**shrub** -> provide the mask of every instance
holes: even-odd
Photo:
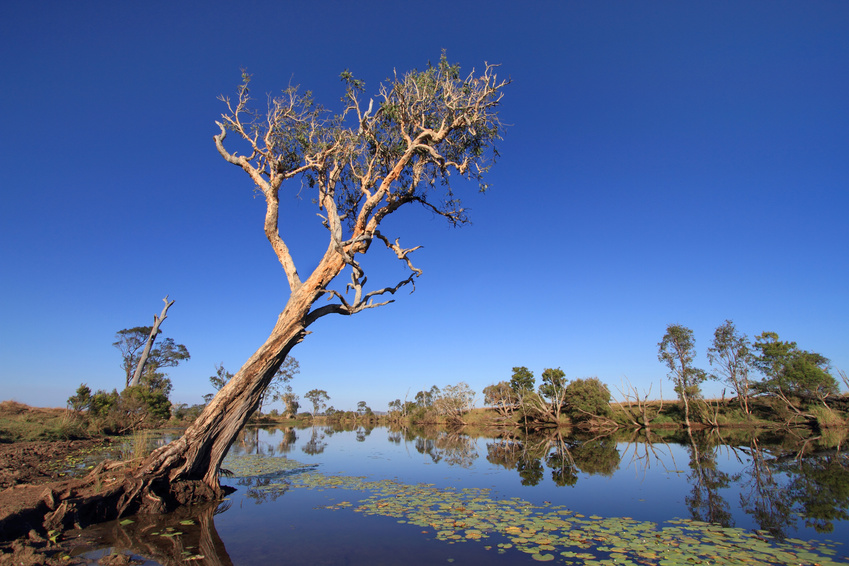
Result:
[[[79,386],[76,392],[76,394],[68,398],[67,403],[70,408],[76,413],[78,413],[89,408],[92,401],[91,389],[84,383]]]
[[[575,379],[566,388],[565,404],[566,414],[575,422],[580,422],[590,420],[594,417],[610,417],[611,413],[610,403],[611,395],[607,387],[596,377],[581,379]]]
[[[818,426],[821,428],[846,426],[845,423],[838,413],[829,408],[822,406],[814,406],[809,411],[816,418]]]

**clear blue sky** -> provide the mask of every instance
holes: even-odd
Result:
[[[172,372],[175,402],[199,403],[218,361],[234,372],[265,339],[287,297],[287,281],[262,233],[263,204],[245,174],[219,157],[211,140],[223,108],[216,96],[235,93],[242,66],[254,75],[254,93],[278,92],[292,82],[312,91],[319,101],[334,108],[343,92],[338,74],[348,67],[373,93],[391,72],[423,67],[443,50],[466,69],[495,61],[511,79],[501,114],[508,128],[487,195],[465,190],[474,225],[453,230],[421,209],[408,210],[394,224],[405,246],[424,245],[413,257],[424,272],[412,296],[402,292],[395,304],[351,317],[324,317],[294,353],[303,370],[293,384],[299,395],[314,387],[326,389],[335,408],[351,409],[362,399],[376,410],[421,389],[466,381],[476,391],[510,376],[512,366],[561,367],[569,378],[595,376],[614,387],[626,376],[638,387],[674,396],[656,347],[670,322],[693,328],[701,366],[714,329],[729,317],[750,337],[767,329],[831,359],[834,367],[849,370],[849,4],[845,2],[329,2],[4,2],[0,5],[3,133],[0,143],[0,313],[0,398],[44,406],[62,406],[80,383],[107,390],[123,385],[119,352],[111,346],[116,330],[151,323],[166,294],[175,300],[163,333],[188,347],[193,359]],[[327,240],[308,198],[297,200],[294,186],[284,196],[287,226],[282,229],[302,273],[312,268]],[[375,285],[394,284],[403,270],[392,261],[369,280]]]

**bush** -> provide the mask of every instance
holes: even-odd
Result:
[[[99,389],[90,399],[88,414],[91,428],[108,433],[121,433],[134,428],[155,425],[170,418],[171,403],[165,393],[159,390],[151,390],[144,386],[132,386],[124,389],[120,394],[115,390],[109,393]]]
[[[824,406],[814,406],[808,411],[816,418],[818,426],[821,428],[834,427],[840,427],[846,424],[839,414],[831,409]]]
[[[582,422],[590,420],[594,417],[602,417],[609,418],[611,414],[610,401],[611,395],[607,387],[596,377],[573,380],[566,388],[565,405],[566,414],[575,422]]]
[[[83,382],[77,390],[75,395],[70,397],[67,401],[68,406],[76,413],[78,413],[89,408],[92,400],[91,389]]]

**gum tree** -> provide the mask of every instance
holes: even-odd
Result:
[[[707,351],[709,363],[717,368],[717,374],[712,374],[710,378],[721,380],[730,386],[734,391],[740,405],[746,414],[750,414],[749,401],[751,393],[751,386],[749,378],[749,371],[752,365],[752,357],[748,337],[744,334],[739,333],[731,320],[726,320],[724,324],[720,326],[715,330],[713,343]]]
[[[700,397],[700,384],[706,379],[706,374],[703,370],[693,367],[692,363],[695,357],[695,342],[692,330],[681,325],[672,324],[667,327],[666,333],[659,345],[658,359],[670,368],[669,377],[674,384],[674,389],[683,403],[685,410],[685,423],[688,429],[690,428],[690,400]]]
[[[484,177],[497,154],[494,146],[503,128],[497,112],[507,81],[498,79],[495,66],[487,64],[479,71],[464,74],[443,55],[438,64],[391,78],[365,103],[363,83],[346,70],[341,77],[345,86],[342,111],[334,115],[313,101],[311,95],[291,86],[269,100],[266,111],[255,110],[251,95],[249,75],[245,73],[235,99],[221,97],[226,108],[213,141],[223,160],[243,170],[267,204],[262,228],[286,276],[289,295],[268,338],[211,401],[183,437],[153,452],[138,473],[140,492],[162,478],[169,487],[180,482],[193,482],[193,489],[205,488],[212,496],[222,493],[217,479],[220,464],[235,436],[258,406],[265,389],[293,347],[306,337],[309,328],[325,315],[351,315],[392,302],[388,297],[413,282],[423,272],[414,266],[409,255],[421,246],[404,247],[397,236],[380,231],[384,220],[401,209],[416,205],[456,226],[469,221],[455,188],[457,180],[471,180],[485,191]],[[327,234],[326,247],[311,271],[304,272],[295,261],[285,240],[294,237],[279,220],[281,201],[308,192]],[[406,277],[382,287],[369,287],[361,257],[374,248],[385,250],[409,270]],[[347,285],[335,282],[346,273]]]

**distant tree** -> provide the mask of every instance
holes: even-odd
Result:
[[[753,348],[758,353],[754,358],[754,365],[765,377],[756,387],[759,391],[779,397],[789,404],[791,403],[789,397],[812,398],[825,402],[826,397],[838,394],[838,382],[829,372],[829,360],[820,354],[799,349],[795,342],[780,341],[776,332],[764,332],[757,336]]]
[[[565,393],[565,401],[566,411],[571,420],[575,422],[582,422],[590,420],[596,417],[609,417],[612,411],[610,405],[611,394],[607,386],[596,377],[581,379],[576,379],[567,385]]]
[[[75,395],[69,397],[67,404],[75,413],[79,413],[90,408],[92,400],[92,394],[91,389],[83,382],[76,391]]]
[[[148,337],[153,327],[138,326],[140,327],[127,328],[119,331],[115,334],[116,341],[111,344],[120,351],[122,358],[122,368],[125,373],[125,386],[129,386],[132,377],[138,363],[140,354],[146,343]]]
[[[526,367],[521,366],[519,367],[513,367],[513,373],[510,382],[511,388],[518,394],[524,391],[533,391],[535,386],[533,372]]]
[[[440,389],[435,385],[430,388],[432,389],[426,391],[424,390],[418,392],[415,396],[415,403],[418,407],[427,409],[433,406],[434,402],[440,393]]]
[[[670,370],[669,377],[674,384],[674,389],[683,403],[685,410],[685,423],[688,429],[691,425],[690,420],[690,400],[701,397],[700,384],[706,379],[706,374],[703,370],[693,367],[692,363],[695,357],[695,343],[692,330],[681,325],[675,324],[670,324],[662,340],[658,345],[659,349],[658,358],[661,362],[665,363]]]
[[[304,397],[312,403],[313,407],[312,416],[315,417],[326,405],[325,401],[328,401],[330,398],[326,391],[318,389],[313,389],[306,393]]]
[[[724,324],[718,327],[715,331],[712,345],[707,351],[707,356],[710,364],[717,367],[717,374],[711,374],[711,378],[722,381],[731,387],[737,397],[740,406],[746,414],[750,414],[749,401],[751,390],[751,385],[749,379],[749,372],[752,365],[752,354],[750,350],[750,344],[747,336],[738,332],[732,320],[726,320]]]
[[[216,373],[208,378],[215,391],[218,391],[227,384],[234,375],[224,368],[223,363],[215,364]]]
[[[372,410],[365,401],[359,401],[357,405],[357,412],[360,416],[364,416],[373,414]]]
[[[448,385],[443,388],[434,402],[434,407],[439,415],[444,417],[450,421],[464,424],[463,416],[470,411],[474,407],[475,393],[464,381],[456,385]]]
[[[487,405],[494,407],[498,413],[505,417],[509,417],[513,412],[518,400],[518,396],[508,382],[503,381],[496,384],[490,385],[483,389],[484,401]]]
[[[148,362],[148,357],[151,353],[152,346],[158,334],[160,334],[160,326],[167,317],[167,311],[173,305],[175,301],[168,301],[168,295],[163,300],[165,305],[160,315],[154,315],[154,323],[150,330],[144,346],[139,356],[139,360],[132,377],[127,384],[134,386],[139,385],[143,373]]]
[[[147,354],[147,360],[136,384],[144,384],[150,389],[163,391],[168,395],[171,390],[171,383],[166,374],[160,369],[170,367],[175,367],[182,362],[190,359],[190,355],[185,345],[178,344],[171,338],[165,338],[156,347],[150,349]],[[112,344],[122,353],[122,366],[126,375],[125,386],[129,386],[134,378],[134,371],[138,368],[141,361],[142,350],[153,327],[135,327],[121,330],[116,333],[116,341]]]
[[[295,418],[300,407],[299,396],[290,391],[282,393],[281,400],[284,405],[284,411],[283,415],[288,418]]]
[[[546,368],[541,375],[542,382],[539,387],[539,395],[547,401],[547,409],[555,422],[559,421],[565,399],[567,382],[564,371],[559,368]]]
[[[296,374],[300,373],[299,362],[292,355],[287,357],[276,372],[260,398],[258,409],[261,414],[263,405],[267,402],[274,402],[283,399],[284,395],[292,394],[292,388],[289,384]]]
[[[292,389],[289,383],[295,375],[299,373],[299,362],[293,356],[288,356],[274,375],[270,383],[266,388],[260,398],[260,402],[257,410],[261,415],[263,406],[268,403],[280,400],[285,402],[284,397],[291,401],[297,401],[297,396],[292,394]],[[210,382],[217,391],[224,387],[232,378],[234,374],[227,371],[222,364],[216,364],[216,373],[209,377]]]

